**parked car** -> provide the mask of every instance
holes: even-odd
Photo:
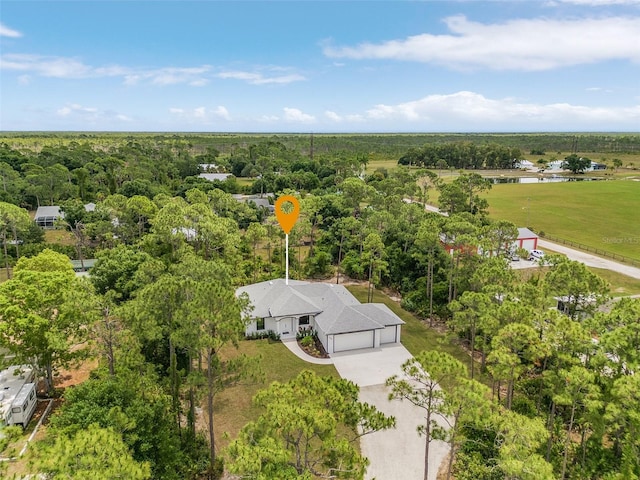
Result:
[[[528,260],[532,261],[533,260],[539,260],[543,258],[545,254],[544,253],[543,251],[539,250],[531,250],[529,253],[529,255]]]

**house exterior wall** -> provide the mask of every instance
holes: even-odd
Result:
[[[270,330],[277,333],[278,326],[275,318],[271,317],[267,317],[263,319],[265,324],[263,330],[257,330],[257,319],[252,319],[248,324],[245,331],[246,335],[251,335],[249,334],[256,333],[265,332]]]
[[[519,240],[521,247],[519,248],[523,248],[529,251],[537,249],[538,239],[539,238],[524,238]]]
[[[399,342],[400,329],[398,325],[390,325],[392,326],[387,326],[384,330],[380,330],[380,344],[384,344],[395,343]]]
[[[257,319],[252,319],[248,324],[244,333],[248,336],[254,333],[258,333],[272,331],[284,338],[295,337],[300,329],[305,328],[317,329],[313,315],[309,315],[309,325],[299,325],[299,317],[294,316],[278,317],[268,317],[264,318],[264,329],[260,330],[257,329]]]

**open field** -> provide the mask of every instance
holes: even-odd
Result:
[[[603,250],[635,259],[640,261],[640,223],[636,219],[638,214],[637,209],[640,204],[640,182],[630,181],[599,181],[595,182],[579,182],[528,184],[497,184],[485,195],[490,205],[489,211],[492,218],[509,220],[519,226],[530,226],[537,232],[542,232],[550,236],[581,243],[593,249]]]

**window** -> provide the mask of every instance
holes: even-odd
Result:
[[[310,316],[308,315],[303,316],[299,317],[299,325],[309,325],[310,321]]]
[[[256,321],[256,330],[260,331],[265,329],[265,319],[263,318],[257,318]]]

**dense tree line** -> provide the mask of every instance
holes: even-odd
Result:
[[[458,143],[426,144],[421,147],[409,149],[397,162],[401,165],[408,165],[421,166],[440,170],[449,168],[464,169],[510,169],[515,167],[516,162],[522,158],[522,153],[519,147],[512,148],[496,143],[492,143],[480,145],[467,141]]]

